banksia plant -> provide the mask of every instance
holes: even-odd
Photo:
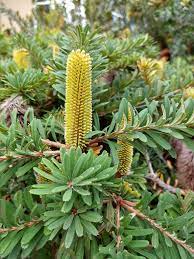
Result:
[[[23,49],[18,49],[13,51],[13,59],[15,63],[16,63],[18,67],[22,69],[22,68],[25,69],[29,67],[30,65],[29,58],[29,54],[27,50],[22,48]]]
[[[83,149],[86,145],[85,135],[92,130],[92,97],[91,82],[92,78],[91,73],[91,59],[89,55],[82,50],[82,51],[78,49],[70,53],[67,60],[66,79],[66,92],[65,115],[65,139],[67,144],[75,147],[79,146]]]
[[[118,137],[117,144],[119,145],[118,152],[119,165],[118,170],[118,175],[121,176],[128,175],[130,171],[133,157],[133,147],[131,143],[130,143],[132,140],[132,138],[124,134]],[[121,129],[123,129],[127,123],[131,122],[132,117],[131,116],[131,112],[129,108],[128,113],[128,119],[124,114],[121,123],[122,124],[118,127]]]
[[[36,33],[29,35],[34,43],[19,38],[15,40],[15,46],[22,46],[30,51],[29,56],[32,69],[20,69],[10,60],[0,62],[1,89],[0,96],[0,258],[15,259],[52,258],[105,259],[135,258],[153,259],[162,258],[189,259],[194,258],[194,194],[186,189],[194,190],[194,154],[189,148],[194,149],[193,141],[194,135],[194,102],[192,98],[183,99],[185,91],[192,91],[194,80],[190,58],[186,61],[181,59],[174,60],[173,54],[163,77],[165,61],[156,59],[160,54],[147,36],[137,36],[132,29],[130,37],[120,40],[121,35],[91,32],[87,25],[84,29],[79,26],[67,35],[65,31],[54,39],[49,37],[52,43],[56,40],[61,49],[60,54],[52,58],[48,45],[48,37],[40,39]],[[51,70],[47,76],[45,69]],[[65,100],[65,108],[60,109]],[[92,62],[90,57],[88,53],[92,53]],[[144,79],[148,79],[149,85]]]

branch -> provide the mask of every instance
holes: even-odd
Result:
[[[118,201],[122,207],[128,210],[129,212],[134,214],[141,219],[146,221],[151,225],[160,231],[161,233],[169,238],[176,243],[176,244],[181,246],[190,253],[193,254],[194,254],[194,249],[192,247],[185,243],[186,242],[177,238],[172,234],[164,229],[162,226],[157,223],[152,219],[142,213],[137,209],[128,205],[126,201],[119,198]]]
[[[116,244],[117,250],[119,248],[121,240],[121,237],[119,233],[120,229],[120,205],[121,204],[117,203],[116,210],[116,221],[117,235],[117,246]]]
[[[2,156],[0,156],[0,162],[3,161],[13,159],[20,159],[31,158],[36,157],[38,158],[46,156],[56,156],[60,155],[60,151],[58,150],[54,150],[56,151],[49,151],[37,152],[33,152],[30,154],[22,155],[14,154],[10,154]]]
[[[121,131],[114,132],[108,135],[106,135],[98,137],[95,138],[90,140],[88,144],[89,147],[96,143],[101,143],[109,139],[114,139],[118,137],[118,135],[127,133],[123,130],[119,130]]]
[[[50,151],[36,152],[31,152],[30,154],[22,155],[11,153],[13,154],[9,154],[2,156],[0,156],[0,162],[3,161],[13,159],[22,159],[34,157],[38,157],[38,158],[46,156],[56,156],[60,155],[60,150],[48,150]],[[42,139],[42,142],[48,146],[57,148],[61,148],[62,147],[68,149],[70,148],[70,146],[62,143],[58,142],[51,141],[47,139]],[[110,137],[104,136],[103,137],[99,137],[92,140],[88,143],[88,147],[92,147],[95,143],[102,142]]]
[[[103,142],[108,139],[112,139],[116,137],[119,133],[125,133],[123,132],[115,132],[109,135],[106,135],[94,138],[95,139],[91,139],[87,145],[88,147],[92,147],[95,143],[96,144]],[[51,147],[54,147],[59,148],[63,147],[67,149],[71,148],[69,147],[71,146],[58,142],[51,141],[47,139],[42,139],[42,142],[47,145]]]
[[[163,189],[164,189],[172,193],[177,193],[177,191],[180,191],[182,195],[185,195],[186,193],[186,191],[182,189],[178,188],[176,188],[166,183],[160,179],[154,171],[148,152],[146,152],[145,155],[145,157],[149,170],[150,173],[146,176],[146,179],[150,180],[155,183],[160,187]]]
[[[69,145],[63,144],[59,142],[57,142],[51,141],[47,139],[41,139],[43,143],[51,147],[54,147],[59,148],[63,147],[67,149],[69,149]]]
[[[34,225],[39,223],[41,221],[39,220],[33,220],[29,222],[25,222],[24,224],[18,226],[14,226],[9,228],[0,228],[0,234],[6,233],[7,232],[18,231],[28,227],[30,227]]]

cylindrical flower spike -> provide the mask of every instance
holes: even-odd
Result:
[[[133,146],[130,142],[132,141],[132,138],[128,136],[124,135],[120,135],[122,136],[119,136],[117,142],[119,146],[118,150],[118,154],[119,162],[118,171],[117,175],[120,176],[126,175],[130,172],[133,156]],[[127,123],[129,123],[132,119],[131,112],[129,108],[128,113],[128,117],[127,119],[125,115],[123,115],[123,118],[119,127],[121,129],[123,129]]]
[[[92,79],[91,66],[91,59],[89,55],[82,50],[75,50],[70,53],[67,60],[66,79],[66,92],[65,115],[65,139],[67,144],[75,147],[80,146],[83,150],[86,146],[85,135],[92,130],[92,94],[91,83]]]

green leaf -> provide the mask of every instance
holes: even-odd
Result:
[[[61,230],[61,227],[57,227],[59,228],[55,228],[52,232],[49,237],[49,241],[52,241],[60,230]]]
[[[47,242],[49,238],[49,236],[46,236],[44,234],[38,243],[36,247],[36,250],[38,250],[44,247]]]
[[[13,176],[15,172],[15,168],[13,167],[14,168],[10,168],[10,169],[5,172],[7,173],[0,174],[0,188],[1,188],[5,185],[6,185],[10,178],[13,177]]]
[[[170,134],[172,136],[177,139],[182,139],[180,140],[184,139],[183,135],[181,134],[177,131],[173,130]]]
[[[39,224],[35,225],[27,229],[24,234],[21,241],[21,244],[24,245],[30,242],[34,237],[40,230],[42,228],[42,224]]]
[[[87,221],[94,222],[101,222],[102,220],[102,216],[98,213],[93,211],[89,211],[85,213],[81,213],[80,216],[81,218]]]
[[[171,239],[165,236],[165,238],[164,236],[165,242],[168,247],[172,247],[173,243],[172,243]]]
[[[28,209],[29,208],[31,210],[32,210],[34,206],[34,202],[31,194],[29,191],[29,188],[25,188],[27,189],[24,189],[23,193],[23,197],[26,205]]]
[[[105,134],[105,132],[100,130],[94,130],[96,131],[92,131],[86,134],[85,138],[87,139],[91,139],[92,137],[100,134],[101,136],[101,134]]]
[[[73,222],[69,228],[66,235],[65,240],[65,247],[68,248],[70,247],[73,241],[75,234],[75,225],[74,220]]]
[[[9,168],[10,162],[11,161],[4,161],[2,162],[1,160],[0,165],[0,172],[2,173]],[[1,134],[0,136],[1,138]]]
[[[67,178],[69,181],[71,178],[71,174],[72,174],[70,166],[70,159],[69,155],[65,149],[63,148],[61,148],[60,151],[60,157],[61,157],[63,173]]]
[[[18,241],[18,243],[14,248],[7,258],[8,259],[13,259],[18,258],[21,251],[21,247],[19,243]]]
[[[17,232],[15,231],[12,232],[7,234],[3,240],[1,240],[0,245],[0,255],[1,255],[5,252],[8,247],[9,249],[9,246],[11,242],[15,237],[17,234]]]
[[[104,170],[99,173],[96,177],[97,181],[99,181],[103,180],[108,179],[115,175],[117,168],[117,166],[113,166],[115,167],[111,167]]]
[[[77,194],[75,193],[73,193],[72,197],[69,201],[65,202],[64,203],[64,204],[61,209],[62,212],[67,213],[71,210],[77,197]]]
[[[63,201],[69,201],[71,199],[72,195],[72,188],[70,188],[64,193],[63,197]]]
[[[52,189],[52,188],[48,189],[31,189],[30,192],[32,194],[39,195],[43,195],[50,194]]]
[[[153,247],[156,249],[158,248],[159,244],[159,239],[157,231],[154,231],[153,235],[152,236],[151,242]]]
[[[38,161],[30,161],[28,162],[24,165],[18,168],[18,170],[16,172],[16,176],[19,177],[23,176],[24,175],[28,172],[35,166],[37,165]]]
[[[79,176],[79,173],[82,167],[84,161],[86,157],[86,154],[82,154],[79,158],[75,165],[72,175],[73,178],[77,176],[78,174]]]
[[[100,123],[98,113],[95,112],[93,115],[94,121],[94,126],[96,130],[100,130]]]
[[[78,214],[75,218],[75,227],[77,236],[79,237],[83,236],[83,227],[80,220],[80,216],[79,218]]]
[[[118,158],[117,149],[118,144],[112,141],[108,140],[105,142],[109,145],[112,157],[114,164],[118,164],[119,162]]]
[[[143,142],[147,142],[147,138],[146,135],[141,132],[136,131],[136,133],[135,131],[133,137],[136,138],[137,138],[141,141]]]
[[[150,132],[147,131],[147,134],[159,145],[164,148],[164,149],[169,150],[171,149],[171,145],[162,137],[161,136],[160,134],[152,131],[148,131]]]
[[[127,230],[125,231],[127,235],[136,236],[144,236],[149,235],[153,233],[153,229],[147,229],[135,228],[137,229]]]
[[[53,210],[51,211],[45,211],[44,214],[45,217],[50,217],[48,218],[53,217],[57,217],[64,216],[64,213],[58,210]]]
[[[42,176],[47,179],[53,182],[61,184],[63,183],[63,181],[61,178],[60,180],[52,175],[53,174],[49,174],[40,169],[36,167],[35,166],[34,171]]]
[[[74,215],[70,214],[65,220],[64,224],[63,225],[63,229],[66,230],[69,228],[73,221],[74,217]]]
[[[125,99],[127,98],[122,98],[122,99],[119,106],[119,110],[117,116],[117,122],[120,124],[122,120],[124,113],[126,116],[127,117],[128,117],[128,113],[129,105],[127,100]]]
[[[73,184],[77,184],[86,179],[91,177],[95,171],[95,167],[91,167],[89,168],[85,171],[79,176],[77,177],[73,180]]]
[[[93,205],[92,204],[92,196],[90,195],[86,195],[88,196],[81,196],[83,201],[85,201],[83,202],[89,206]]]
[[[130,248],[143,248],[148,246],[149,245],[149,241],[145,240],[133,240],[129,242],[128,245]]]
[[[156,259],[156,256],[154,255],[150,252],[145,251],[145,248],[144,250],[136,248],[133,248],[133,250],[142,255],[146,257],[144,257],[142,258]]]
[[[92,194],[87,190],[84,189],[80,187],[73,187],[74,190],[81,195],[85,196],[90,195]]]
[[[68,186],[66,185],[62,185],[64,186],[59,186],[52,189],[52,193],[55,193],[62,192],[68,189]]]
[[[147,121],[147,117],[149,113],[148,114],[148,109],[147,108],[139,112],[138,117],[139,115],[139,122],[141,126],[145,125]]]
[[[3,258],[8,256],[12,251],[14,248],[19,242],[22,237],[23,233],[24,232],[21,231],[17,232],[15,236],[13,237],[15,238],[11,238],[10,236],[9,244],[6,248],[2,255]]]
[[[23,250],[21,256],[23,258],[25,258],[30,255],[35,248],[38,243],[40,240],[42,236],[40,233],[39,235],[37,235],[32,239],[28,245],[26,245],[22,246]]]
[[[98,235],[98,231],[94,225],[95,224],[90,223],[92,222],[86,221],[85,221],[82,217],[81,222],[84,227],[84,228],[86,231],[87,232],[92,235],[97,236]]]
[[[83,239],[79,239],[77,243],[76,252],[76,258],[79,259],[84,259],[84,251],[85,253],[84,248],[84,239],[82,238]]]
[[[47,168],[50,169],[54,177],[58,178],[60,180],[64,181],[64,176],[60,170],[49,160],[45,158],[43,158],[42,161]]]
[[[50,224],[48,225],[48,229],[51,230],[61,227],[62,227],[62,226],[67,219],[68,217],[69,216],[65,215],[64,216],[59,218]]]
[[[182,246],[178,245],[177,244],[178,251],[179,249],[180,258],[182,259],[183,258],[187,258],[187,252],[186,251]]]
[[[108,132],[108,134],[112,133],[113,129],[114,130],[116,124],[115,117],[114,116],[108,128],[107,134]]]

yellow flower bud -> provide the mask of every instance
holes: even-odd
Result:
[[[19,66],[17,67],[25,69],[28,68],[30,65],[29,56],[29,52],[25,49],[16,49],[18,50],[14,50],[13,53],[13,58],[14,62]]]

